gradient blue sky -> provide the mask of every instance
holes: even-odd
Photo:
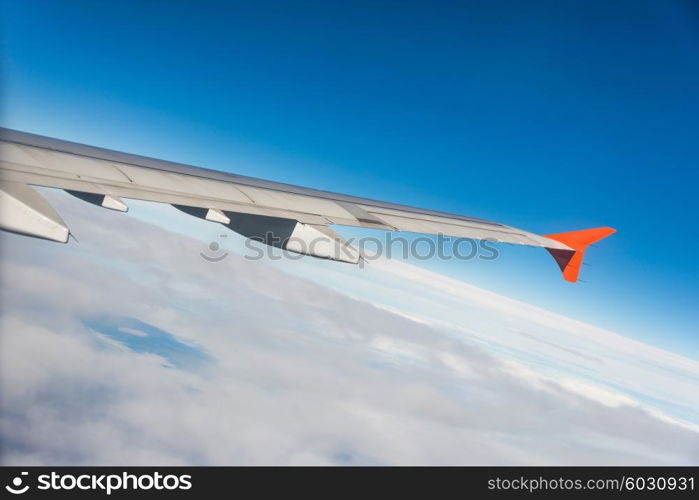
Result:
[[[581,285],[565,284],[550,256],[538,249],[505,247],[498,263],[427,262],[421,265],[484,287],[694,357],[699,357],[697,194],[699,139],[699,5],[691,1],[411,2],[246,2],[118,2],[2,0],[2,126],[222,170],[486,218],[545,234],[605,225],[616,227],[619,233],[589,251]]]

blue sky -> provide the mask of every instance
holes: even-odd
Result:
[[[431,269],[697,358],[698,293],[696,167],[699,156],[699,57],[699,9],[694,2],[437,2],[268,3],[200,2],[48,2],[2,1],[2,126],[238,173],[486,218],[545,234],[610,224],[620,232],[589,251],[582,285],[565,284],[549,256],[539,250],[505,247],[497,263],[429,262]]]

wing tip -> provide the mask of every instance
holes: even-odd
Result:
[[[549,235],[545,235],[545,237],[568,246],[570,250],[551,248],[547,249],[559,266],[561,270],[564,280],[573,283],[577,282],[585,251],[588,246],[609,236],[617,232],[615,228],[606,226],[590,229]]]

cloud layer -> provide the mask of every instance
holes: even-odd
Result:
[[[81,241],[64,246],[12,235],[1,235],[0,417],[1,463],[5,464],[698,464],[699,433],[694,425],[699,374],[696,363],[395,261],[377,261],[364,271],[340,264],[305,259],[289,264],[291,272],[268,262],[250,262],[233,253],[219,263],[206,262],[199,255],[206,242],[177,234],[186,225],[199,235],[216,233],[216,226],[161,208],[162,228],[142,221],[152,216],[145,204],[135,204],[131,216],[109,212],[54,193],[50,197]],[[101,315],[133,319],[158,329],[159,335],[205,354],[206,363],[174,365],[156,348],[138,348],[142,343],[124,341],[123,335],[139,335],[138,328],[126,328],[109,336],[84,319]]]

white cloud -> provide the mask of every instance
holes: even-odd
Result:
[[[155,212],[162,225],[182,224],[202,240],[190,239],[142,221],[152,217],[146,204],[132,203],[132,216],[108,212],[62,195],[51,197],[81,242],[63,246],[11,235],[2,235],[2,317],[0,325],[0,437],[3,464],[269,464],[334,463],[407,464],[687,464],[699,462],[699,432],[650,402],[659,398],[689,414],[696,409],[697,367],[694,362],[404,264],[378,260],[362,272],[353,267],[305,259],[285,265],[308,277],[294,276],[266,262],[250,262],[234,254],[215,265],[198,257],[207,237],[220,231],[218,227],[158,208]],[[80,319],[104,313],[137,318],[204,350],[213,359],[206,367],[174,369],[160,356],[117,347],[86,327]],[[317,282],[340,283],[354,298]]]

